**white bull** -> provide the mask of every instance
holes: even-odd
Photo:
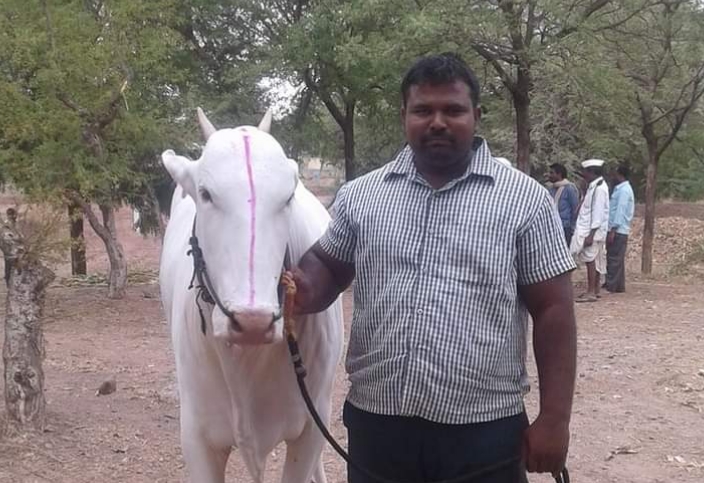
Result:
[[[330,220],[326,210],[298,179],[297,165],[286,157],[279,143],[268,134],[271,118],[269,112],[258,126],[216,130],[199,109],[199,124],[207,141],[201,158],[195,162],[167,150],[162,155],[164,165],[177,184],[161,254],[160,283],[163,306],[171,327],[180,399],[181,444],[188,471],[194,483],[223,483],[226,464],[232,448],[238,448],[255,483],[262,482],[268,454],[281,442],[286,442],[286,454],[282,483],[326,483],[321,457],[324,441],[307,412],[300,395],[283,338],[277,287],[288,245],[293,263],[320,237]],[[339,299],[327,311],[297,319],[298,340],[308,371],[306,383],[323,420],[329,422],[334,374],[341,355],[343,339],[342,310]],[[206,334],[201,333],[201,322],[196,303],[196,291],[187,289],[193,273],[193,260],[186,252],[197,212],[195,229],[214,291],[231,315],[204,303]]]

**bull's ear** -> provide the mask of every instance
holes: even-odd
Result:
[[[196,170],[197,162],[192,161],[185,157],[177,155],[173,150],[166,150],[161,155],[163,164],[170,175],[175,182],[182,187],[184,193],[190,196],[195,200],[196,198]]]

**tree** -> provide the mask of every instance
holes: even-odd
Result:
[[[628,98],[632,107],[628,114],[637,120],[637,127],[644,142],[639,147],[646,173],[645,204],[645,215],[641,267],[642,273],[649,274],[652,270],[652,253],[655,223],[655,209],[658,168],[663,155],[675,141],[704,94],[704,11],[698,3],[691,0],[663,0],[632,17],[624,28],[603,33],[602,37],[608,52],[607,59],[611,59],[615,68],[622,76],[630,93]]]
[[[0,230],[0,247],[7,263],[12,263],[6,299],[5,336],[3,351],[5,404],[8,415],[7,421],[10,431],[30,429],[42,430],[45,422],[44,374],[42,364],[45,355],[42,325],[42,317],[46,288],[54,280],[54,273],[45,266],[42,257],[51,252],[50,241],[54,233],[52,222],[33,223],[22,223],[22,218],[18,224],[5,219]]]
[[[242,0],[226,2],[227,7],[238,13],[238,32],[243,29],[248,31],[251,45],[247,52],[260,76],[286,80],[300,89],[292,126],[303,129],[307,113],[316,113],[319,101],[338,126],[342,139],[342,155],[347,179],[352,179],[363,169],[357,164],[355,128],[362,117],[372,118],[371,112],[391,106],[397,111],[399,106],[398,83],[408,59],[432,51],[434,44],[426,39],[427,34],[433,31],[419,6],[400,1],[356,0],[337,1],[327,0],[275,0],[253,1]],[[230,45],[235,45],[244,36],[240,33],[233,33]],[[390,133],[389,125],[377,126]],[[398,122],[396,117],[392,126],[397,131]]]
[[[49,4],[8,0],[0,25],[3,46],[7,46],[0,55],[0,80],[4,117],[0,122],[0,163],[12,182],[27,193],[48,200],[63,199],[72,206],[79,207],[105,245],[110,261],[108,296],[118,298],[124,295],[127,273],[125,256],[115,234],[114,211],[125,200],[150,197],[150,183],[156,176],[156,156],[172,138],[173,142],[184,137],[167,120],[180,114],[180,98],[169,78],[175,77],[171,59],[176,57],[181,37],[167,26],[173,19],[170,1],[136,2],[124,0],[115,2],[66,0]],[[100,217],[92,210],[97,203]]]
[[[467,38],[472,49],[488,63],[508,91],[515,114],[516,156],[518,168],[525,172],[530,173],[531,131],[531,102],[535,81],[535,70],[547,56],[558,55],[562,44],[566,39],[593,23],[600,25],[590,27],[602,30],[612,28],[612,24],[604,23],[602,14],[609,8],[609,12],[621,9],[619,2],[608,0],[578,0],[571,2],[562,2],[546,0],[498,0],[488,1],[437,2],[440,13],[447,21],[447,34],[455,38]]]

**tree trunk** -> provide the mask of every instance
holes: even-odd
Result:
[[[657,185],[657,173],[658,157],[657,152],[649,148],[648,151],[648,162],[646,174],[645,207],[645,214],[642,240],[642,249],[641,270],[643,274],[651,274],[653,262],[652,256],[655,222],[656,189]]]
[[[83,205],[83,211],[93,229],[103,242],[106,248],[110,265],[108,279],[108,297],[114,299],[120,299],[124,297],[126,293],[127,277],[127,265],[123,248],[119,242],[117,236],[114,212],[113,207],[106,205],[99,205],[103,220],[101,224],[89,204],[84,202]]]
[[[45,354],[41,319],[45,298],[45,289],[54,280],[55,274],[33,257],[26,254],[26,248],[22,246],[22,239],[12,228],[3,228],[1,247],[5,256],[15,260],[9,282],[6,303],[5,336],[3,351],[4,375],[4,392],[8,429],[12,432],[30,429],[43,430],[45,422],[44,375],[42,365]]]
[[[109,289],[108,298],[119,299],[125,297],[127,282],[127,264],[123,249],[117,238],[114,210],[110,207],[104,205],[100,207],[103,218],[103,225],[108,228],[110,234],[109,241],[105,242],[110,264],[110,270],[108,284]]]
[[[342,127],[344,144],[345,170],[345,177],[347,181],[354,179],[358,173],[355,158],[354,120],[355,102],[350,102],[346,104],[345,111],[345,121]]]
[[[531,170],[530,161],[530,148],[531,142],[530,135],[531,131],[530,110],[530,88],[531,84],[530,73],[525,69],[519,68],[516,83],[512,93],[514,108],[516,115],[516,134],[517,138],[516,159],[518,169],[529,175]]]
[[[71,260],[72,275],[87,275],[87,269],[83,219],[83,214],[80,206],[72,202],[68,207],[69,218],[70,222]]]

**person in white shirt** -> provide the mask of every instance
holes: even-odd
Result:
[[[590,159],[583,162],[581,175],[589,185],[579,210],[574,233],[570,247],[571,252],[577,262],[586,264],[587,270],[587,291],[575,299],[575,302],[595,302],[599,298],[600,280],[600,274],[606,274],[606,254],[605,243],[608,231],[609,211],[609,188],[603,176],[604,172],[604,161],[599,159]]]

